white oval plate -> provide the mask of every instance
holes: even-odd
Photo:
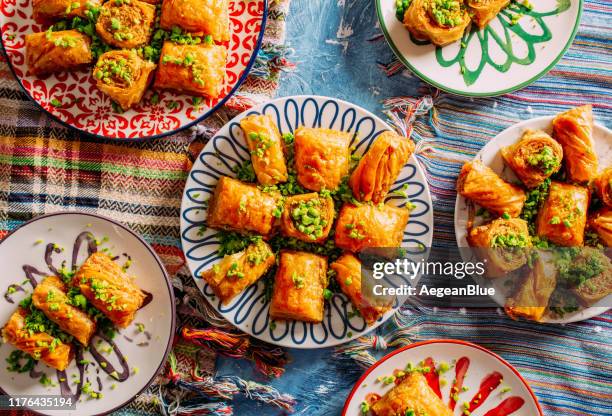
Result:
[[[530,1],[534,8],[530,11],[514,1],[482,30],[467,30],[462,40],[441,48],[426,42],[414,41],[405,27],[396,17],[396,0],[376,0],[378,18],[385,37],[398,59],[420,78],[438,88],[455,94],[469,96],[494,96],[511,92],[529,85],[548,72],[562,57],[573,41],[579,26],[583,0],[546,0]],[[515,25],[510,24],[512,17],[518,14],[524,14]],[[461,49],[461,41],[466,47]]]
[[[198,276],[222,258],[218,255],[219,242],[215,230],[208,229],[203,234],[198,231],[205,223],[207,211],[205,203],[212,194],[221,175],[236,177],[232,168],[250,157],[239,123],[242,118],[255,113],[269,114],[276,120],[281,133],[292,132],[300,126],[331,128],[359,133],[359,141],[352,142],[356,154],[364,154],[376,137],[382,132],[391,129],[382,120],[364,109],[350,103],[332,98],[316,96],[296,96],[280,98],[242,113],[227,124],[212,138],[200,154],[190,172],[183,197],[181,211],[181,239],[187,262],[193,276]],[[349,302],[343,294],[334,295],[327,304],[323,323],[316,324],[293,321],[278,321],[272,326],[268,316],[269,302],[264,302],[264,284],[261,280],[246,290],[229,305],[223,307],[203,279],[194,277],[196,283],[209,302],[230,322],[245,332],[269,343],[293,348],[321,348],[341,344],[370,331],[392,316],[394,310],[387,313],[373,326],[368,327],[360,316],[349,317]],[[408,183],[408,198],[418,206],[412,212],[404,236],[403,244],[408,248],[420,244],[430,248],[433,234],[433,214],[431,197],[425,176],[413,156],[401,172],[393,191]],[[405,199],[391,196],[387,202],[404,205]],[[403,300],[399,299],[395,306],[399,307]]]
[[[25,34],[46,30],[32,19],[32,0],[0,2],[0,37],[11,70],[25,93],[44,111],[63,125],[98,138],[142,140],[161,137],[176,133],[204,120],[211,115],[231,97],[246,78],[255,60],[262,42],[268,10],[267,0],[230,0],[229,7],[231,37],[226,44],[228,51],[225,83],[221,96],[215,99],[204,98],[199,106],[193,106],[192,96],[166,91],[157,92],[158,102],[153,102],[154,91],[148,90],[142,101],[132,109],[122,113],[113,110],[111,99],[96,88],[91,70],[64,72],[44,77],[28,75],[25,57]],[[62,103],[61,108],[51,105],[54,99]]]
[[[33,266],[42,272],[52,274],[45,261],[46,244],[54,243],[63,248],[63,252],[53,254],[53,263],[58,269],[64,259],[70,266],[75,241],[78,235],[86,231],[91,232],[98,240],[108,236],[108,241],[99,246],[101,250],[107,246],[114,255],[128,254],[133,260],[128,272],[136,277],[135,282],[139,287],[153,295],[152,301],[137,312],[134,322],[115,336],[114,340],[121,352],[126,356],[131,376],[124,382],[118,382],[101,369],[88,351],[84,351],[84,359],[94,363],[87,365],[86,376],[95,391],[102,391],[103,399],[88,399],[87,395],[83,394],[74,411],[48,410],[41,413],[52,415],[64,415],[69,413],[81,416],[104,414],[119,409],[131,401],[152,382],[165,363],[172,344],[175,326],[175,306],[172,286],[161,262],[151,247],[140,237],[120,223],[93,214],[72,212],[64,212],[36,217],[7,236],[0,244],[0,262],[3,268],[3,295],[10,284],[21,284],[26,278],[22,266],[27,265]],[[45,373],[57,386],[45,387],[26,373],[20,374],[6,370],[6,358],[16,348],[4,343],[0,348],[0,390],[11,396],[34,395],[60,395],[56,371],[39,362],[36,369]],[[4,325],[26,293],[19,291],[11,296],[16,301],[13,305],[4,298],[0,298],[0,325]],[[79,375],[75,359],[66,370],[69,385],[74,393],[75,387],[73,375]],[[86,244],[82,245],[77,262],[78,266],[87,258]],[[120,370],[116,355],[103,353],[104,357]],[[136,323],[145,324],[144,333],[137,330]],[[98,390],[96,377],[101,379],[103,389]],[[31,293],[32,285],[24,284],[25,291]],[[140,342],[148,345],[137,346]],[[116,388],[110,387],[116,382]]]
[[[393,387],[377,381],[378,377],[385,377],[391,375],[396,369],[403,370],[410,362],[414,365],[430,357],[437,363],[445,362],[449,364],[463,357],[468,358],[470,362],[463,385],[470,389],[466,392],[461,392],[453,415],[463,415],[461,405],[465,402],[469,402],[478,390],[481,382],[485,377],[494,372],[499,372],[504,377],[500,386],[496,388],[478,409],[472,412],[472,416],[481,416],[498,405],[505,399],[512,397],[518,397],[524,400],[524,404],[511,416],[542,416],[543,414],[536,397],[525,380],[510,364],[494,353],[480,346],[460,340],[432,340],[417,343],[401,348],[385,356],[370,368],[366,372],[354,386],[344,406],[342,416],[362,416],[360,408],[361,404],[369,393],[374,393],[382,396]],[[447,404],[450,399],[450,392],[456,370],[452,368],[447,372],[439,377],[447,381],[446,386],[441,386],[442,400]],[[505,387],[511,388],[509,392],[501,394],[501,390]]]
[[[490,167],[508,181],[517,181],[518,179],[512,170],[506,166],[500,152],[501,148],[516,143],[526,129],[537,130],[543,130],[552,135],[552,122],[555,116],[546,116],[520,122],[504,130],[487,143],[476,156],[475,159],[480,159],[486,165]],[[599,159],[600,168],[612,165],[612,131],[595,123],[593,134],[596,153]],[[469,247],[467,240],[467,227],[469,212],[467,200],[457,193],[454,218],[456,240],[459,247]],[[601,300],[591,307],[583,309],[574,313],[567,313],[563,318],[555,319],[546,319],[542,322],[553,323],[567,323],[585,320],[599,315],[611,308],[602,305],[610,305],[612,295]],[[506,294],[497,291],[494,300],[501,306],[505,304]]]

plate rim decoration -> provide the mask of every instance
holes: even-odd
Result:
[[[242,138],[228,137],[235,131],[240,120],[250,114],[264,112],[278,118],[281,133],[289,127],[292,131],[305,123],[309,126],[341,129],[344,124],[343,111],[353,118],[349,128],[352,132],[362,120],[368,121],[364,130],[372,129],[366,141],[363,134],[359,136],[359,150],[363,153],[382,131],[393,131],[390,125],[373,113],[362,107],[344,100],[325,96],[304,94],[277,98],[255,106],[241,113],[225,124],[200,152],[189,173],[183,193],[180,212],[181,234],[181,244],[191,276],[203,297],[226,320],[241,330],[258,339],[276,345],[299,349],[319,349],[346,343],[372,331],[393,316],[404,300],[396,301],[396,305],[372,326],[364,324],[362,331],[352,327],[341,311],[333,311],[334,315],[328,315],[329,302],[326,303],[323,329],[319,328],[320,334],[312,332],[317,324],[289,320],[284,333],[270,334],[271,321],[267,316],[268,303],[262,307],[252,306],[261,301],[261,279],[255,284],[256,289],[246,289],[226,306],[219,307],[219,298],[206,292],[206,283],[194,275],[219,260],[216,247],[212,250],[204,246],[217,245],[212,228],[210,235],[194,237],[194,230],[204,224],[204,219],[190,219],[190,212],[206,211],[205,201],[195,201],[190,195],[194,192],[202,193],[204,188],[211,195],[217,180],[209,175],[229,175],[230,164],[235,165],[238,159],[244,161],[248,156],[241,147],[246,145],[239,142]],[[433,201],[425,173],[414,154],[402,170],[397,181],[417,182],[420,190],[409,197],[424,207],[415,218],[416,235],[404,235],[405,244],[412,242],[423,244],[426,248],[432,245],[434,227]],[[336,303],[350,307],[350,302],[339,292],[333,310],[341,308]],[[265,314],[265,324],[257,323],[263,329],[259,331],[252,328],[258,316]],[[202,247],[204,251],[198,253],[199,259],[190,258],[190,253]],[[342,336],[334,335],[335,325],[343,325]],[[225,154],[223,149],[216,149],[218,142],[227,146],[231,154]],[[317,112],[314,117],[304,116],[313,110]],[[220,172],[214,172],[215,163],[219,166]],[[296,328],[305,324],[305,330]],[[322,124],[327,115],[329,120]],[[211,182],[204,185],[202,180]],[[286,108],[296,114],[286,112]],[[409,222],[404,232],[411,226]],[[335,115],[328,112],[336,110]],[[194,179],[194,173],[199,179]],[[215,160],[215,153],[219,154]]]
[[[137,137],[120,137],[106,136],[102,134],[94,133],[79,128],[61,119],[48,110],[26,90],[21,78],[17,76],[10,58],[4,44],[4,37],[3,24],[0,24],[0,49],[2,56],[11,72],[13,79],[17,81],[20,91],[26,96],[28,100],[35,104],[37,110],[41,111],[53,121],[58,123],[69,130],[84,136],[100,140],[105,140],[123,142],[143,142],[162,138],[182,132],[204,121],[214,115],[220,108],[224,106],[229,99],[233,97],[249,75],[263,44],[263,40],[267,23],[269,7],[269,0],[259,0],[263,2],[263,12],[261,20],[261,28],[249,60],[242,73],[228,93],[212,107],[202,115],[175,129],[152,135]],[[4,19],[1,13],[0,19]],[[138,114],[148,114],[146,112]],[[247,2],[251,0],[242,0]]]
[[[458,339],[449,339],[436,338],[429,340],[416,342],[397,349],[386,355],[377,361],[362,374],[351,390],[344,404],[341,415],[347,416],[348,408],[355,394],[359,389],[362,384],[373,371],[385,362],[404,352],[415,348],[433,344],[449,344],[449,346],[458,345],[476,349],[489,355],[498,361],[516,375],[520,381],[525,387],[529,393],[539,412],[539,416],[543,416],[544,414],[540,404],[530,385],[515,367],[499,355],[492,351],[480,345],[471,342]]]
[[[90,416],[99,416],[108,414],[118,410],[126,406],[132,402],[150,386],[160,374],[167,361],[169,355],[172,350],[176,328],[176,301],[172,284],[169,275],[164,266],[162,261],[149,243],[137,233],[119,221],[96,213],[81,211],[59,211],[57,212],[38,215],[23,223],[9,233],[0,241],[0,245],[4,244],[17,232],[37,221],[59,216],[69,216],[73,215],[82,216],[88,216],[108,223],[113,226],[120,228],[137,239],[142,245],[153,257],[164,278],[169,296],[169,301],[172,306],[171,311],[171,320],[170,331],[167,344],[162,358],[151,377],[133,396],[129,397],[124,401],[110,409],[91,414]],[[29,409],[26,411],[41,415],[50,415],[46,411]],[[0,393],[10,396],[3,388],[0,382]],[[70,412],[77,412],[77,407],[76,409]]]
[[[520,140],[520,133],[528,129],[540,129],[538,126],[545,123],[550,127],[554,118],[558,113],[551,115],[542,116],[520,121],[509,126],[498,133],[485,144],[470,161],[481,159],[484,154],[494,153],[499,151],[500,145],[497,143],[505,136],[515,129],[517,133],[516,141]],[[567,318],[557,318],[553,319],[545,317],[542,321],[537,322],[533,321],[528,322],[543,324],[561,324],[578,322],[590,319],[600,315],[611,309],[612,307],[593,306],[575,312],[567,314]],[[466,199],[457,193],[454,208],[454,214],[453,219],[456,243],[458,247],[468,247],[466,239],[467,231],[459,223],[465,221],[464,210],[460,207],[465,203]],[[594,122],[594,136],[596,131],[600,130],[604,132],[608,135],[612,136],[612,130],[600,123]],[[597,302],[605,302],[607,298],[612,298],[611,294]],[[493,298],[497,303],[497,298]]]
[[[567,42],[556,57],[541,71],[533,77],[518,84],[504,89],[488,92],[474,92],[447,87],[441,82],[433,80],[411,64],[409,59],[401,53],[394,41],[389,29],[386,25],[382,2],[386,0],[376,0],[376,10],[379,24],[387,44],[392,50],[397,59],[408,69],[420,79],[436,88],[449,93],[461,96],[470,97],[495,97],[517,91],[530,85],[545,75],[556,66],[557,63],[563,58],[567,51],[573,43],[579,29],[584,5],[584,0],[574,0],[579,2],[577,14],[575,23]],[[406,32],[409,40],[408,31]]]

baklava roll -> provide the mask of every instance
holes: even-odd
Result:
[[[529,247],[531,247],[531,240],[527,222],[518,218],[512,218],[508,219],[498,218],[487,224],[472,228],[468,234],[467,239],[470,246],[475,247],[478,254],[486,263],[487,277],[503,277],[508,273],[521,267],[527,263],[529,254]]]
[[[300,127],[295,132],[294,144],[295,162],[298,182],[305,188],[317,192],[324,190],[336,190],[344,177],[348,175],[350,159],[350,151],[349,146],[352,137],[351,133],[343,132],[329,129]]]
[[[600,210],[596,212],[591,215],[589,221],[589,225],[590,229],[594,231],[598,236],[602,243],[607,247],[612,247],[612,208],[605,207]]]
[[[422,40],[429,40],[435,45],[440,46],[444,46],[462,38],[465,30],[470,23],[470,17],[467,10],[462,1],[434,0],[413,0],[405,13],[403,22],[406,27],[415,38]]]
[[[457,192],[466,198],[486,209],[492,213],[499,216],[507,214],[511,217],[519,217],[526,199],[526,193],[518,186],[506,182],[491,169],[478,160],[464,164],[459,175],[457,182]]]
[[[96,31],[104,42],[117,48],[131,49],[139,47],[149,43],[155,21],[155,6],[138,0],[109,0],[101,8],[100,12],[96,25]]]
[[[305,252],[282,250],[280,254],[280,259],[275,278],[274,289],[269,311],[271,319],[290,319],[317,323],[322,322],[324,309],[324,290],[327,286],[327,261],[325,257]]]
[[[373,144],[360,161],[350,177],[349,184],[356,199],[360,201],[371,201],[375,203],[383,202],[390,188],[396,180],[401,170],[408,161],[415,149],[415,145],[409,138],[403,137],[391,131],[385,131],[377,137]]]
[[[536,222],[536,234],[558,245],[565,246],[582,246],[584,241],[584,233],[586,225],[590,194],[587,188],[559,182],[551,182],[548,196],[543,205],[539,210]]]
[[[212,44],[182,45],[166,41],[162,48],[160,61],[154,84],[154,88],[162,90],[170,90],[179,93],[216,98],[222,94],[224,88],[227,53],[226,47]]]
[[[371,410],[374,416],[396,416],[400,415],[429,416],[452,416],[453,412],[449,408],[437,395],[429,385],[424,375],[419,372],[411,372],[406,375],[389,391],[380,399],[371,406]]]
[[[114,101],[125,111],[126,111],[141,101],[153,78],[153,72],[157,66],[151,62],[140,58],[134,51],[122,50],[114,50],[102,54],[93,70],[93,73],[97,87]]]
[[[250,151],[252,164],[259,183],[266,185],[273,185],[287,181],[288,175],[283,148],[282,138],[277,126],[271,116],[267,115],[253,114],[242,119],[240,125],[243,131],[247,145]]]
[[[511,0],[466,0],[466,5],[473,21],[482,29],[499,14],[499,12],[509,4]]]
[[[85,312],[71,304],[66,293],[67,289],[65,285],[59,277],[53,276],[49,276],[42,280],[36,287],[32,295],[32,301],[33,305],[44,313],[47,318],[57,324],[61,330],[71,335],[84,346],[88,345],[91,338],[94,334],[96,330],[96,324]]]
[[[65,30],[53,32],[49,31],[36,33],[27,34],[25,38],[26,48],[26,62],[28,66],[28,72],[33,75],[42,75],[60,72],[77,70],[91,63],[93,59],[91,48],[91,41],[89,37],[76,30]]]
[[[86,18],[85,11],[98,7],[102,2],[102,0],[32,0],[32,9],[34,20],[40,24],[48,24],[63,19],[70,19],[77,16]]]
[[[142,306],[146,296],[129,275],[114,261],[108,255],[99,252],[91,255],[78,270],[72,281],[72,286],[78,288],[91,304],[112,321],[116,325],[122,328],[127,327],[133,321],[135,314]]]
[[[302,241],[320,243],[326,240],[330,232],[335,215],[333,198],[329,197],[323,197],[316,193],[310,193],[291,196],[285,200],[283,213],[281,219],[281,232],[283,236],[296,238]]]
[[[353,252],[358,252],[366,248],[397,248],[401,247],[404,231],[409,219],[409,211],[404,208],[400,208],[385,204],[376,205],[366,204],[355,205],[347,203],[341,209],[335,230],[335,242],[338,247]]]
[[[277,209],[277,194],[264,192],[254,185],[244,183],[230,177],[221,177],[209,204],[207,220],[207,224],[210,228],[225,230],[232,230],[248,234],[255,233],[267,237],[273,233],[276,220],[274,213]]]
[[[597,176],[593,183],[594,190],[603,203],[608,207],[612,208],[612,167],[609,167]]]
[[[18,349],[28,354],[36,360],[40,360],[49,366],[60,371],[65,370],[74,356],[74,351],[71,344],[67,344],[43,331],[40,331],[26,326],[26,319],[28,312],[26,309],[19,307],[11,316],[8,321],[2,329],[2,336],[4,341],[14,346]]]
[[[379,303],[372,295],[364,294],[365,282],[362,278],[361,262],[357,257],[349,253],[345,253],[329,266],[335,273],[335,278],[342,291],[348,298],[352,304],[359,312],[368,325],[372,325],[388,311],[391,309],[391,304],[383,301]]]
[[[215,264],[212,268],[205,271],[200,275],[211,287],[214,292],[221,300],[223,304],[228,304],[239,294],[251,285],[258,281],[269,269],[275,262],[275,257],[270,246],[266,243],[262,241],[250,245],[243,251],[230,255],[224,257],[219,263]]]
[[[229,29],[229,0],[163,0],[161,12],[161,19],[160,24],[162,29],[171,30],[175,27],[179,27],[185,31],[197,35],[211,35],[214,40],[222,42],[230,40]]]
[[[596,176],[598,168],[598,159],[594,149],[594,144],[592,135],[593,131],[593,117],[591,105],[585,105],[567,111],[556,116],[553,122],[553,136],[563,147],[565,166],[568,180],[579,183],[589,182]]]
[[[560,144],[551,137],[546,132],[539,130],[526,130],[519,142],[501,149],[501,154],[505,162],[514,172],[524,185],[528,188],[535,188],[560,169],[563,156],[563,150]]]
[[[535,321],[541,321],[547,309],[551,297],[557,285],[558,273],[553,252],[540,251],[532,269],[530,269],[520,283],[513,296],[507,299],[505,307],[506,314],[515,319],[521,317]]]
[[[581,252],[573,259],[574,267],[580,270],[589,270],[596,274],[585,280],[576,287],[571,290],[582,305],[588,307],[594,304],[612,293],[612,263],[608,257],[601,251],[594,248],[586,247],[581,249]]]

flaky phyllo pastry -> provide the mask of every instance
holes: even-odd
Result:
[[[525,193],[520,187],[505,181],[490,168],[478,160],[474,160],[463,165],[458,178],[457,185],[457,191],[461,195],[493,213],[500,216],[506,214],[511,217],[517,217],[521,213],[526,197]]]
[[[596,177],[593,183],[594,190],[597,195],[606,206],[612,208],[612,167],[608,167]]]
[[[605,207],[600,210],[593,213],[589,218],[588,224],[590,229],[596,233],[601,241],[605,247],[612,247],[612,208]]]
[[[87,346],[96,329],[96,324],[84,311],[72,305],[66,293],[68,289],[59,277],[53,276],[49,276],[42,280],[36,287],[32,295],[32,301],[33,305],[44,313],[49,319],[57,324],[61,330],[72,336],[83,345]]]
[[[86,2],[76,2],[73,0],[32,0],[32,6],[33,16],[37,23],[44,24],[48,24],[64,18],[85,17],[85,12],[88,8],[89,5],[94,6],[99,6],[102,2],[102,0],[89,0]]]
[[[155,6],[139,0],[130,0],[128,1],[108,1],[104,3],[100,10],[100,14],[96,23],[96,31],[104,42],[117,48],[131,49],[139,47],[149,43],[155,20]]]
[[[29,73],[36,75],[44,75],[57,72],[66,71],[77,70],[89,64],[93,61],[90,38],[76,30],[65,30],[63,31],[34,33],[26,35],[25,39],[26,43],[26,59]]]
[[[96,80],[97,87],[119,105],[124,111],[139,103],[151,83],[156,65],[139,57],[135,52],[124,50],[112,50],[101,55],[93,71],[93,75]]]
[[[371,201],[375,203],[384,202],[390,188],[396,180],[401,170],[408,161],[415,149],[415,145],[410,139],[401,136],[391,131],[386,131],[378,136],[367,152],[361,159],[350,177],[349,184],[356,199],[360,201]]]
[[[229,40],[229,0],[163,0],[162,4],[160,25],[162,29],[171,30],[175,27],[179,27],[185,31],[198,35],[211,35],[213,39],[220,42]]]
[[[241,292],[262,277],[275,262],[275,256],[272,250],[268,244],[262,241],[259,241],[248,246],[245,250],[225,257],[211,268],[201,273],[200,276],[210,285],[214,292],[221,300],[223,304],[228,304]]]
[[[536,321],[540,321],[543,317],[547,309],[551,296],[556,288],[558,273],[553,252],[540,251],[532,269],[528,270],[519,285],[518,289],[514,295],[507,300],[505,308],[507,314],[514,318],[521,317]]]
[[[529,234],[528,225],[523,219],[515,218],[503,219],[505,218],[498,218],[487,224],[476,227],[469,230],[467,239],[470,246],[475,247],[478,254],[486,263],[486,276],[490,278],[506,276],[510,272],[516,270],[527,263],[531,244],[531,238]]]
[[[25,352],[35,359],[40,360],[49,366],[58,370],[65,370],[74,356],[74,349],[71,344],[62,342],[61,340],[51,335],[39,326],[29,325],[26,320],[30,312],[23,307],[19,307],[11,316],[8,321],[2,329],[2,337],[4,341],[11,344],[21,351]]]
[[[80,268],[71,281],[72,286],[77,287],[92,305],[101,312],[120,328],[125,328],[133,321],[135,314],[142,306],[146,296],[129,275],[114,261],[107,254],[98,252],[91,255]]]
[[[568,180],[572,182],[581,183],[589,182],[596,176],[598,169],[598,159],[594,148],[593,135],[593,117],[591,104],[586,106],[577,107],[557,115],[553,121],[553,136],[563,147],[565,167]]]
[[[395,416],[400,415],[429,416],[452,416],[453,412],[449,408],[436,394],[429,385],[424,375],[419,372],[411,372],[402,378],[401,381],[371,406],[371,410],[374,416]]]
[[[416,39],[429,40],[435,45],[442,46],[449,44],[461,38],[465,30],[470,23],[470,16],[463,2],[458,0],[413,0],[405,13],[403,23]]]
[[[492,20],[496,17],[498,13],[510,3],[510,0],[466,0],[465,2],[473,22],[477,24],[479,28],[483,28]]]
[[[561,145],[544,131],[538,130],[526,130],[519,141],[514,144],[501,149],[502,156],[507,165],[511,168],[524,185],[529,188],[537,187],[552,175],[559,171],[563,157],[563,151]]]

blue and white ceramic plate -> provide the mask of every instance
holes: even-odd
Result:
[[[230,304],[223,306],[202,278],[195,277],[221,260],[217,231],[209,229],[202,233],[207,213],[207,204],[221,176],[236,177],[233,168],[250,157],[239,123],[241,119],[251,114],[269,114],[276,120],[281,133],[292,132],[300,126],[328,128],[356,133],[351,146],[355,147],[354,154],[363,155],[378,135],[391,128],[379,118],[354,104],[332,98],[316,96],[296,96],[281,98],[254,108],[238,116],[222,128],[209,142],[198,157],[189,175],[183,197],[181,211],[181,239],[187,262],[197,285],[208,300],[227,320],[248,334],[270,343],[293,348],[320,348],[334,346],[354,339],[375,328],[389,318],[404,300],[398,299],[394,309],[383,316],[375,325],[368,327],[361,317],[350,314],[351,308],[348,299],[343,294],[335,294],[326,305],[325,317],[322,323],[316,324],[293,321],[276,321],[272,326],[268,314],[269,305],[264,296],[264,284],[261,280],[247,289]],[[420,245],[430,248],[433,234],[433,214],[431,197],[424,173],[413,157],[403,169],[392,190],[396,190],[408,184],[407,196],[416,206],[404,233],[403,245],[408,248]],[[406,203],[405,198],[391,197],[387,202],[400,206]]]

